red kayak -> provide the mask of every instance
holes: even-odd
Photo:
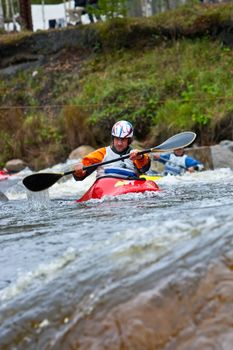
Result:
[[[0,181],[7,180],[10,176],[6,171],[2,170],[0,170]]]
[[[134,193],[142,193],[148,191],[155,192],[160,190],[157,184],[153,181],[141,179],[131,180],[124,179],[120,178],[110,177],[103,177],[96,180],[95,182],[90,188],[77,202],[82,202],[87,201],[93,199],[100,199],[105,196],[118,196],[123,194]]]

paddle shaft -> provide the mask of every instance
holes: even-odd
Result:
[[[120,157],[107,161],[102,162],[100,163],[96,163],[92,165],[88,166],[83,166],[83,170],[92,170],[100,166],[106,165],[109,164],[126,159],[130,157],[130,153],[125,155],[124,155]],[[138,155],[142,155],[147,153],[151,153],[153,150],[153,148],[149,149],[148,149],[138,152]],[[66,172],[63,175],[63,176],[72,174],[76,171],[73,170],[72,171]]]
[[[161,144],[152,148],[149,148],[138,152],[138,155],[142,155],[147,153],[156,152],[172,151],[175,149],[179,148],[183,148],[189,145],[193,142],[196,137],[196,134],[188,131],[189,132],[183,132],[175,135],[171,137],[165,141]],[[84,167],[83,166],[83,170],[93,170],[100,166],[112,163],[126,159],[130,157],[130,153],[127,154],[122,156],[118,158],[103,162]],[[72,174],[74,172],[68,172],[68,174]]]
[[[60,179],[64,176],[74,174],[76,170],[74,170],[63,173],[42,173],[34,174],[30,175],[23,179],[23,183],[26,188],[32,191],[39,191],[44,190],[50,187],[54,184]],[[189,132],[184,132],[175,135],[171,137],[165,141],[161,144],[153,148],[146,149],[138,152],[138,155],[142,155],[147,153],[156,152],[165,152],[174,150],[181,147],[185,147],[194,141],[196,134],[188,131]],[[117,158],[110,160],[98,163],[93,164],[89,166],[83,166],[83,170],[90,171],[88,175],[97,168],[97,167],[116,162],[121,161],[125,159],[130,158],[131,153],[129,153]]]

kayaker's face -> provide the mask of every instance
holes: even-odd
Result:
[[[179,149],[174,150],[174,154],[177,156],[183,156],[184,154],[184,149],[181,148]]]
[[[114,137],[113,140],[113,144],[116,150],[120,153],[127,149],[128,147],[128,139],[126,138],[122,138]]]

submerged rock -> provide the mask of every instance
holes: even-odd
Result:
[[[7,196],[2,192],[0,190],[0,202],[7,202],[9,200]]]

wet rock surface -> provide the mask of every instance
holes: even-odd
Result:
[[[100,310],[97,314],[88,316],[82,325],[78,325],[67,334],[69,348],[103,350],[101,349],[122,350],[150,350],[154,349],[173,350],[231,350],[233,339],[232,327],[233,297],[232,293],[233,283],[233,275],[232,271],[233,261],[233,253],[231,252],[219,260],[210,264],[206,270],[194,272],[179,281],[168,280],[166,286],[158,286],[151,290],[141,293],[131,300],[112,309],[105,315]],[[78,338],[74,334],[79,334]],[[66,348],[61,346],[62,350]]]
[[[232,169],[233,169],[233,153],[229,148],[219,145],[214,145],[216,146],[211,146],[211,154],[213,162],[213,165],[214,169],[220,168],[224,168],[228,167]]]

